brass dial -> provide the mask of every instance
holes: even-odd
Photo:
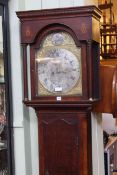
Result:
[[[41,48],[37,51],[36,55],[38,80],[38,95],[45,95],[49,94],[58,95],[58,94],[63,95],[76,94],[80,94],[82,93],[81,82],[81,52],[80,48],[77,48],[71,36],[66,33],[60,32],[58,33],[53,33],[46,37],[43,43]]]

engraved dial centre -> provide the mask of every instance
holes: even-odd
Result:
[[[38,69],[39,80],[44,87],[49,91],[54,93],[61,92],[65,93],[69,91],[75,86],[78,81],[80,74],[80,65],[78,61],[78,60],[74,54],[66,49],[58,48],[54,48],[52,49],[47,51],[44,58],[40,58],[39,62]]]

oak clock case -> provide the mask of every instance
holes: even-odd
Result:
[[[20,18],[21,24],[21,43],[23,51],[23,63],[24,85],[24,102],[27,106],[31,106],[35,109],[38,119],[39,143],[39,159],[40,175],[92,175],[91,140],[91,112],[93,105],[99,98],[99,24],[100,12],[98,8],[94,6],[85,6],[82,7],[34,11],[21,12],[17,12],[17,16]],[[28,57],[27,50],[30,50],[30,58]],[[30,70],[28,65],[30,59]],[[31,93],[32,94],[27,90],[31,89]],[[26,48],[30,47],[30,49]]]

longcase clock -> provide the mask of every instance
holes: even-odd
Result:
[[[41,10],[33,11],[17,12],[17,16],[20,18],[21,24],[21,43],[23,50],[23,59],[24,91],[24,103],[28,106],[32,106],[35,110],[38,118],[39,142],[39,153],[40,175],[92,175],[91,140],[91,111],[94,103],[99,100],[99,32],[99,26],[100,10],[94,6],[85,6],[81,7],[58,9]]]

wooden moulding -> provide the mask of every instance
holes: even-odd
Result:
[[[101,96],[101,100],[95,104],[94,108],[94,112],[106,113],[110,113],[113,114],[113,117],[117,118],[117,60],[107,59],[109,60],[105,60],[101,61],[100,70],[100,86]]]

